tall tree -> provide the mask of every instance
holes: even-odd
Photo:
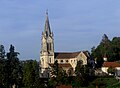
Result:
[[[50,78],[49,82],[49,86],[54,88],[55,87],[58,85],[63,85],[64,83],[64,86],[67,82],[67,76],[66,71],[64,71],[62,67],[61,68],[57,61],[55,61],[55,63],[53,65],[51,73],[53,77],[51,78]]]
[[[19,53],[14,51],[15,50],[13,45],[10,45],[10,48],[8,53],[7,54],[7,64],[6,68],[8,72],[8,83],[10,88],[14,85],[16,86],[21,85],[19,83],[22,77],[22,71],[18,57],[17,57]]]
[[[94,46],[91,51],[92,52],[92,56],[96,59],[98,69],[100,67],[101,67],[104,61],[103,58],[105,57],[110,58],[111,52],[110,53],[111,49],[111,42],[106,34],[104,34],[100,43],[96,48]]]
[[[0,88],[4,88],[7,81],[6,78],[5,66],[6,66],[5,52],[4,46],[2,45],[0,45]]]
[[[88,86],[88,81],[89,71],[89,67],[86,65],[82,65],[82,63],[83,62],[79,61],[78,60],[77,65],[75,69],[76,76],[75,79],[75,86],[79,86],[77,87],[84,86]]]
[[[120,37],[114,37],[112,40],[112,48],[111,59],[118,60],[120,60]]]
[[[0,59],[3,58],[4,60],[5,54],[5,50],[3,45],[0,45]]]
[[[22,79],[23,83],[23,86],[26,88],[45,88],[45,86],[43,80],[42,81],[39,77],[39,65],[37,61],[33,60],[27,60],[23,62],[23,81]]]
[[[103,62],[103,57],[107,57],[107,61],[115,61],[120,60],[119,57],[120,59],[120,37],[115,37],[111,40],[113,41],[110,41],[106,34],[104,34],[102,39],[99,45],[95,48],[93,47],[91,51],[92,52],[92,56],[95,58],[96,58],[98,68],[99,67],[101,67]]]

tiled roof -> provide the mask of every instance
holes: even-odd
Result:
[[[64,52],[56,52],[55,54],[55,58],[60,59],[67,59],[74,58],[78,56],[80,52],[74,52],[70,53]]]
[[[58,66],[61,67],[68,67],[66,68],[71,67],[73,67],[68,63],[64,63],[66,64],[62,63],[63,64],[58,63]],[[53,67],[54,64],[48,64],[52,67]]]
[[[103,67],[114,67],[112,68],[116,67],[120,67],[120,64],[116,62],[104,62],[103,65]]]

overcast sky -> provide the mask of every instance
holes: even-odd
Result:
[[[0,0],[0,44],[4,45],[6,52],[8,52],[10,44],[12,44],[15,46],[15,50],[19,52],[20,54],[19,58],[22,60],[29,59],[35,59],[39,61],[40,54],[41,40],[41,34],[44,29],[46,15],[45,13],[48,8],[49,19],[51,27],[51,29],[54,33],[54,35],[55,51],[68,52],[78,51],[85,50],[91,50],[91,47],[96,46],[99,44],[102,38],[103,34],[107,34],[109,38],[110,39],[111,39],[116,36],[120,36],[120,0]]]

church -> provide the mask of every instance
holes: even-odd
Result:
[[[41,77],[45,77],[46,69],[47,71],[51,68],[55,61],[57,61],[60,67],[62,67],[66,72],[66,74],[68,70],[72,68],[74,72],[75,70],[75,68],[77,64],[77,61],[82,61],[82,65],[87,65],[88,61],[90,57],[90,55],[88,51],[84,51],[72,52],[55,52],[54,49],[54,35],[50,28],[49,18],[48,17],[48,13],[46,13],[46,18],[44,30],[43,29],[41,40],[41,44],[40,59],[40,75]],[[49,74],[48,72],[47,74]]]

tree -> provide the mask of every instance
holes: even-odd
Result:
[[[115,70],[111,65],[107,70],[108,74],[113,74],[114,75],[115,74]]]
[[[57,60],[56,60],[53,66],[53,74],[56,78],[58,75],[58,73],[59,69]]]
[[[0,45],[0,88],[4,88],[7,81],[6,80],[6,75],[5,71],[6,63],[5,54],[5,50],[3,45]]]
[[[61,85],[65,84],[63,85],[67,84],[67,76],[66,71],[64,71],[62,67],[61,68],[57,61],[55,61],[55,63],[53,65],[51,73],[53,77],[51,79],[50,77],[49,83],[49,87],[53,87],[53,88],[57,86],[57,85]]]
[[[0,45],[0,59],[3,59],[5,56],[5,50],[3,45]]]
[[[119,57],[120,59],[120,37],[115,37],[111,40],[113,41],[110,41],[106,34],[104,34],[100,43],[96,48],[94,46],[91,51],[93,53],[91,55],[95,58],[97,59],[97,64],[98,68],[102,66],[102,64],[104,61],[103,62],[103,57],[106,57],[107,59],[107,61],[115,61],[120,60]]]
[[[22,77],[22,71],[18,57],[17,57],[19,53],[14,51],[14,46],[12,45],[10,45],[10,48],[8,53],[7,54],[7,66],[6,66],[8,77],[8,84],[10,88],[12,87],[12,85],[20,86],[20,81]]]
[[[67,71],[68,76],[73,76],[74,72],[73,68],[68,69],[68,73]]]
[[[6,67],[7,63],[6,65],[6,59],[0,59],[0,88],[5,88],[7,83],[7,78]]]
[[[75,79],[75,85],[79,87],[82,86],[88,86],[88,81],[89,71],[89,67],[86,65],[82,65],[82,63],[83,62],[79,61],[78,60],[77,65],[75,69],[76,76]]]
[[[24,64],[23,69],[23,82],[25,87],[33,88],[32,87],[34,86],[35,78],[35,70],[33,66],[33,61],[32,60],[28,60],[30,61],[26,61]]]
[[[120,59],[120,37],[114,37],[112,40],[112,49],[111,58],[115,60],[120,60],[119,57]]]
[[[22,83],[23,81],[23,86],[26,88],[45,88],[45,86],[43,80],[42,81],[39,77],[39,65],[37,61],[33,60],[27,60],[23,62],[23,78]]]
[[[97,66],[97,68],[100,68],[102,65],[104,61],[103,59],[106,55],[107,58],[110,58],[111,52],[111,42],[106,34],[104,34],[100,43],[96,48],[94,46],[91,51],[92,52],[91,56],[92,54],[93,58],[96,58]]]

